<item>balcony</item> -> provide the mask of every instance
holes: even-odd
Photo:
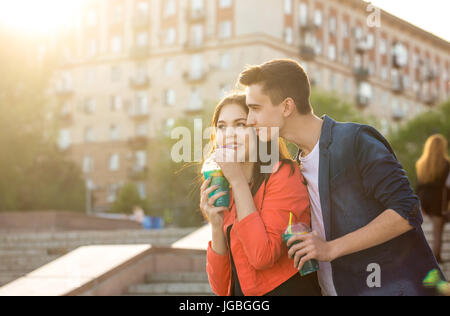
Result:
[[[128,177],[132,180],[144,180],[148,178],[148,175],[149,171],[147,167],[137,165],[133,165],[133,166],[129,168],[128,173]]]
[[[148,89],[150,86],[150,80],[149,76],[145,75],[139,75],[132,78],[130,78],[130,88],[138,90],[141,89]]]
[[[311,32],[315,31],[320,27],[311,19],[307,19],[305,20],[301,20],[300,22],[300,26],[299,26],[301,34],[303,32]]]
[[[437,94],[430,93],[425,95],[424,95],[422,99],[423,101],[426,105],[431,107],[437,104],[439,99]]]
[[[191,10],[193,9],[188,9],[186,13],[188,23],[196,23],[204,21],[206,18],[206,13],[204,9],[199,9]]]
[[[150,20],[149,15],[141,13],[138,13],[134,15],[132,25],[133,23],[133,27],[137,29],[148,28],[150,24]]]
[[[394,76],[392,80],[392,91],[397,94],[401,94],[404,93],[405,89],[405,85],[404,78],[401,76]]]
[[[200,71],[195,71],[197,72],[188,71],[184,72],[183,75],[184,80],[191,84],[196,84],[201,83],[205,81],[207,77],[207,72],[204,70]]]
[[[131,110],[129,114],[130,118],[136,121],[140,121],[147,120],[150,118],[150,114],[147,109],[140,109],[138,110],[135,108]]]
[[[67,85],[61,85],[56,88],[55,92],[57,96],[65,98],[72,97],[74,93],[74,89],[71,86]]]
[[[135,45],[137,46],[133,46],[130,51],[130,56],[135,59],[139,59],[148,57],[149,53],[149,45],[139,46]]]
[[[194,115],[199,115],[203,113],[204,109],[203,104],[199,105],[190,105],[186,108],[184,110],[185,114],[193,116]]]
[[[357,81],[366,81],[369,77],[369,69],[364,67],[356,67],[354,70],[354,74]]]
[[[188,51],[196,51],[201,50],[204,48],[204,44],[203,40],[187,40],[184,45],[184,49]]]
[[[72,125],[74,120],[73,118],[73,114],[69,113],[61,113],[59,121],[60,121],[61,125],[67,126]]]
[[[301,45],[300,48],[300,56],[303,60],[310,61],[314,59],[316,55],[314,47],[309,45]]]
[[[139,135],[141,136],[137,136],[131,137],[128,141],[128,145],[134,149],[140,149],[145,148],[148,146],[149,142],[149,138],[146,136]]]
[[[394,109],[392,115],[392,119],[397,122],[402,121],[406,116],[406,112],[400,109]]]
[[[361,109],[367,108],[370,104],[370,98],[366,96],[361,93],[358,93],[356,96],[356,105]]]

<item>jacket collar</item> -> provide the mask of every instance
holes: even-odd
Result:
[[[327,115],[325,115],[320,118],[324,121],[323,124],[320,138],[319,142],[320,141],[319,147],[322,148],[328,148],[331,144],[333,139],[332,138],[332,129],[336,122],[336,121],[331,118]],[[300,163],[300,159],[302,152],[300,148],[295,156],[295,162],[296,160],[299,164]]]

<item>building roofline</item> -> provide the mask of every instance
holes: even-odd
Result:
[[[399,24],[399,28],[406,28],[410,32],[417,32],[417,35],[421,36],[426,37],[426,39],[434,42],[435,44],[440,46],[445,49],[450,50],[450,42],[438,36],[415,25],[384,10],[374,5],[376,8],[380,9],[381,14],[381,18],[383,21],[383,18],[390,22],[394,24]],[[362,10],[367,13],[367,5],[372,4],[371,2],[367,2],[363,0],[344,0],[352,6]]]

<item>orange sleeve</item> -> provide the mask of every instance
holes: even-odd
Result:
[[[230,259],[229,254],[222,256],[216,253],[212,248],[210,240],[208,245],[207,254],[207,269],[206,267],[208,277],[212,290],[216,295],[221,296],[227,296],[231,280],[231,263]]]
[[[257,270],[262,270],[270,268],[278,261],[282,253],[282,247],[285,247],[282,236],[288,225],[291,211],[294,215],[295,222],[302,222],[310,225],[310,203],[306,185],[303,182],[303,177],[300,172],[297,165],[295,165],[295,173],[291,175],[291,166],[285,163],[278,172],[271,175],[267,183],[262,210],[251,214],[233,226],[241,242],[250,264]]]

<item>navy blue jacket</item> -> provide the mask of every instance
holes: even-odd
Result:
[[[334,240],[359,229],[367,225],[387,209],[392,209],[405,218],[414,229],[381,245],[356,253],[339,258],[332,262],[333,278],[338,295],[434,295],[436,291],[423,288],[422,281],[431,269],[440,269],[426,240],[421,226],[423,221],[419,199],[413,192],[406,174],[386,139],[372,127],[353,123],[339,123],[325,115],[320,139],[319,188],[323,217],[327,241]],[[379,264],[381,274],[381,287],[368,287],[367,280],[373,270],[368,271],[368,266],[373,263]]]

